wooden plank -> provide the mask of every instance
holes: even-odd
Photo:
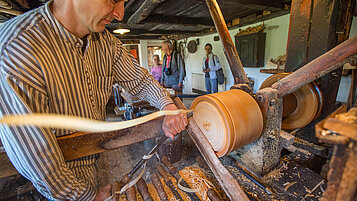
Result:
[[[337,114],[341,113],[346,112],[347,108],[347,106],[345,105],[343,105],[340,107],[326,118],[316,124],[315,125],[315,136],[320,140],[318,141],[331,144],[335,144],[346,145],[350,142],[350,139],[348,137],[344,136],[338,136],[328,135],[324,135],[324,131],[323,126],[325,122],[328,118],[333,117]]]
[[[104,152],[110,150],[125,146],[157,137],[163,135],[162,127],[162,123],[164,116],[146,123],[133,127],[117,131],[104,133],[86,133],[80,132],[65,136],[59,137],[57,139],[59,145],[62,151],[65,160],[67,161],[82,157]],[[11,163],[4,151],[0,152],[0,178],[2,178],[18,174],[18,173]]]
[[[310,31],[310,22],[312,11],[312,0],[292,0],[291,7],[289,29],[288,41],[287,46],[287,57],[285,67],[285,72],[292,72],[301,67],[307,63],[308,47],[308,43]]]
[[[323,127],[324,128],[330,130],[331,130],[340,134],[351,138],[352,139],[357,141],[357,123],[347,122],[343,120],[336,118],[329,118],[324,122]],[[348,119],[348,117],[352,118],[356,118],[356,115],[351,112],[349,112],[344,114]]]
[[[78,158],[114,149],[131,144],[143,141],[154,138],[164,134],[161,128],[163,119],[163,117],[143,124],[133,127],[117,131],[104,133],[77,133],[57,138],[58,143],[62,151],[64,157],[66,161],[72,160]]]
[[[275,74],[279,73],[283,73],[284,71],[284,69],[260,69],[260,73]]]
[[[231,200],[236,201],[248,201],[249,199],[241,188],[237,181],[230,173],[222,164],[215,153],[206,137],[205,136],[192,118],[188,118],[189,124],[186,129],[188,133],[212,171],[219,182],[221,186]],[[186,109],[186,108],[180,99],[176,98],[174,101],[176,105],[179,109]]]

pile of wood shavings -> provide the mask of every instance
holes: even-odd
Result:
[[[203,201],[209,200],[208,196],[207,195],[207,190],[211,188],[215,190],[217,193],[217,191],[211,183],[212,182],[209,182],[204,173],[200,168],[191,166],[192,167],[186,167],[178,172],[180,175],[192,189],[197,189],[200,191],[196,192],[196,193],[199,198]]]
[[[357,108],[355,107],[353,108],[351,108],[348,112],[339,114],[336,115],[335,118],[352,124],[357,124]]]

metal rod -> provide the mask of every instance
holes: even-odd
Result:
[[[298,89],[307,84],[328,73],[340,67],[347,62],[353,58],[357,58],[357,36],[354,37],[342,43],[319,57],[312,61],[293,73],[284,78],[272,85],[272,89],[277,89],[278,97],[282,97],[289,94],[294,92]]]
[[[238,54],[236,50],[230,35],[226,24],[219,6],[216,0],[206,0],[207,5],[209,9],[210,13],[215,25],[216,29],[219,34],[224,48],[224,52],[230,66],[234,79],[235,84],[248,84],[249,82],[244,70]]]
[[[157,151],[159,147],[161,147],[168,138],[165,136],[161,136],[156,145],[146,154],[147,156],[151,155]],[[149,159],[146,159],[142,158],[136,165],[133,169],[127,176],[130,178],[132,178],[132,177],[143,164],[144,162],[148,160]]]

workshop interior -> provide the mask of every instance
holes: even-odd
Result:
[[[171,41],[175,50],[183,59],[185,75],[181,92],[169,87],[164,87],[177,107],[187,114],[188,124],[185,130],[171,140],[164,136],[162,128],[163,116],[127,128],[105,132],[74,132],[56,139],[66,162],[94,154],[99,154],[96,178],[99,186],[111,183],[114,187],[112,196],[106,200],[148,200],[215,201],[221,200],[298,201],[357,201],[357,69],[357,0],[128,0],[123,3],[125,8],[123,21],[115,20],[106,26],[107,30],[119,39],[127,50],[148,73],[152,72],[155,56],[162,65],[165,57],[162,45],[163,41]],[[160,111],[148,102],[133,97],[118,83],[113,83],[112,92],[106,107],[106,123],[139,121]],[[31,182],[18,173],[7,156],[1,142],[0,151],[0,200],[47,200],[35,188]],[[0,0],[0,25],[13,18],[45,4],[48,0]],[[218,78],[217,92],[208,93],[204,59],[207,43],[218,60],[222,72]]]

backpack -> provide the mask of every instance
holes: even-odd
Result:
[[[225,81],[225,77],[223,71],[223,69],[221,68],[217,70],[216,73],[218,84],[223,84]],[[213,62],[215,66],[215,58],[214,60],[215,55],[213,55]]]

